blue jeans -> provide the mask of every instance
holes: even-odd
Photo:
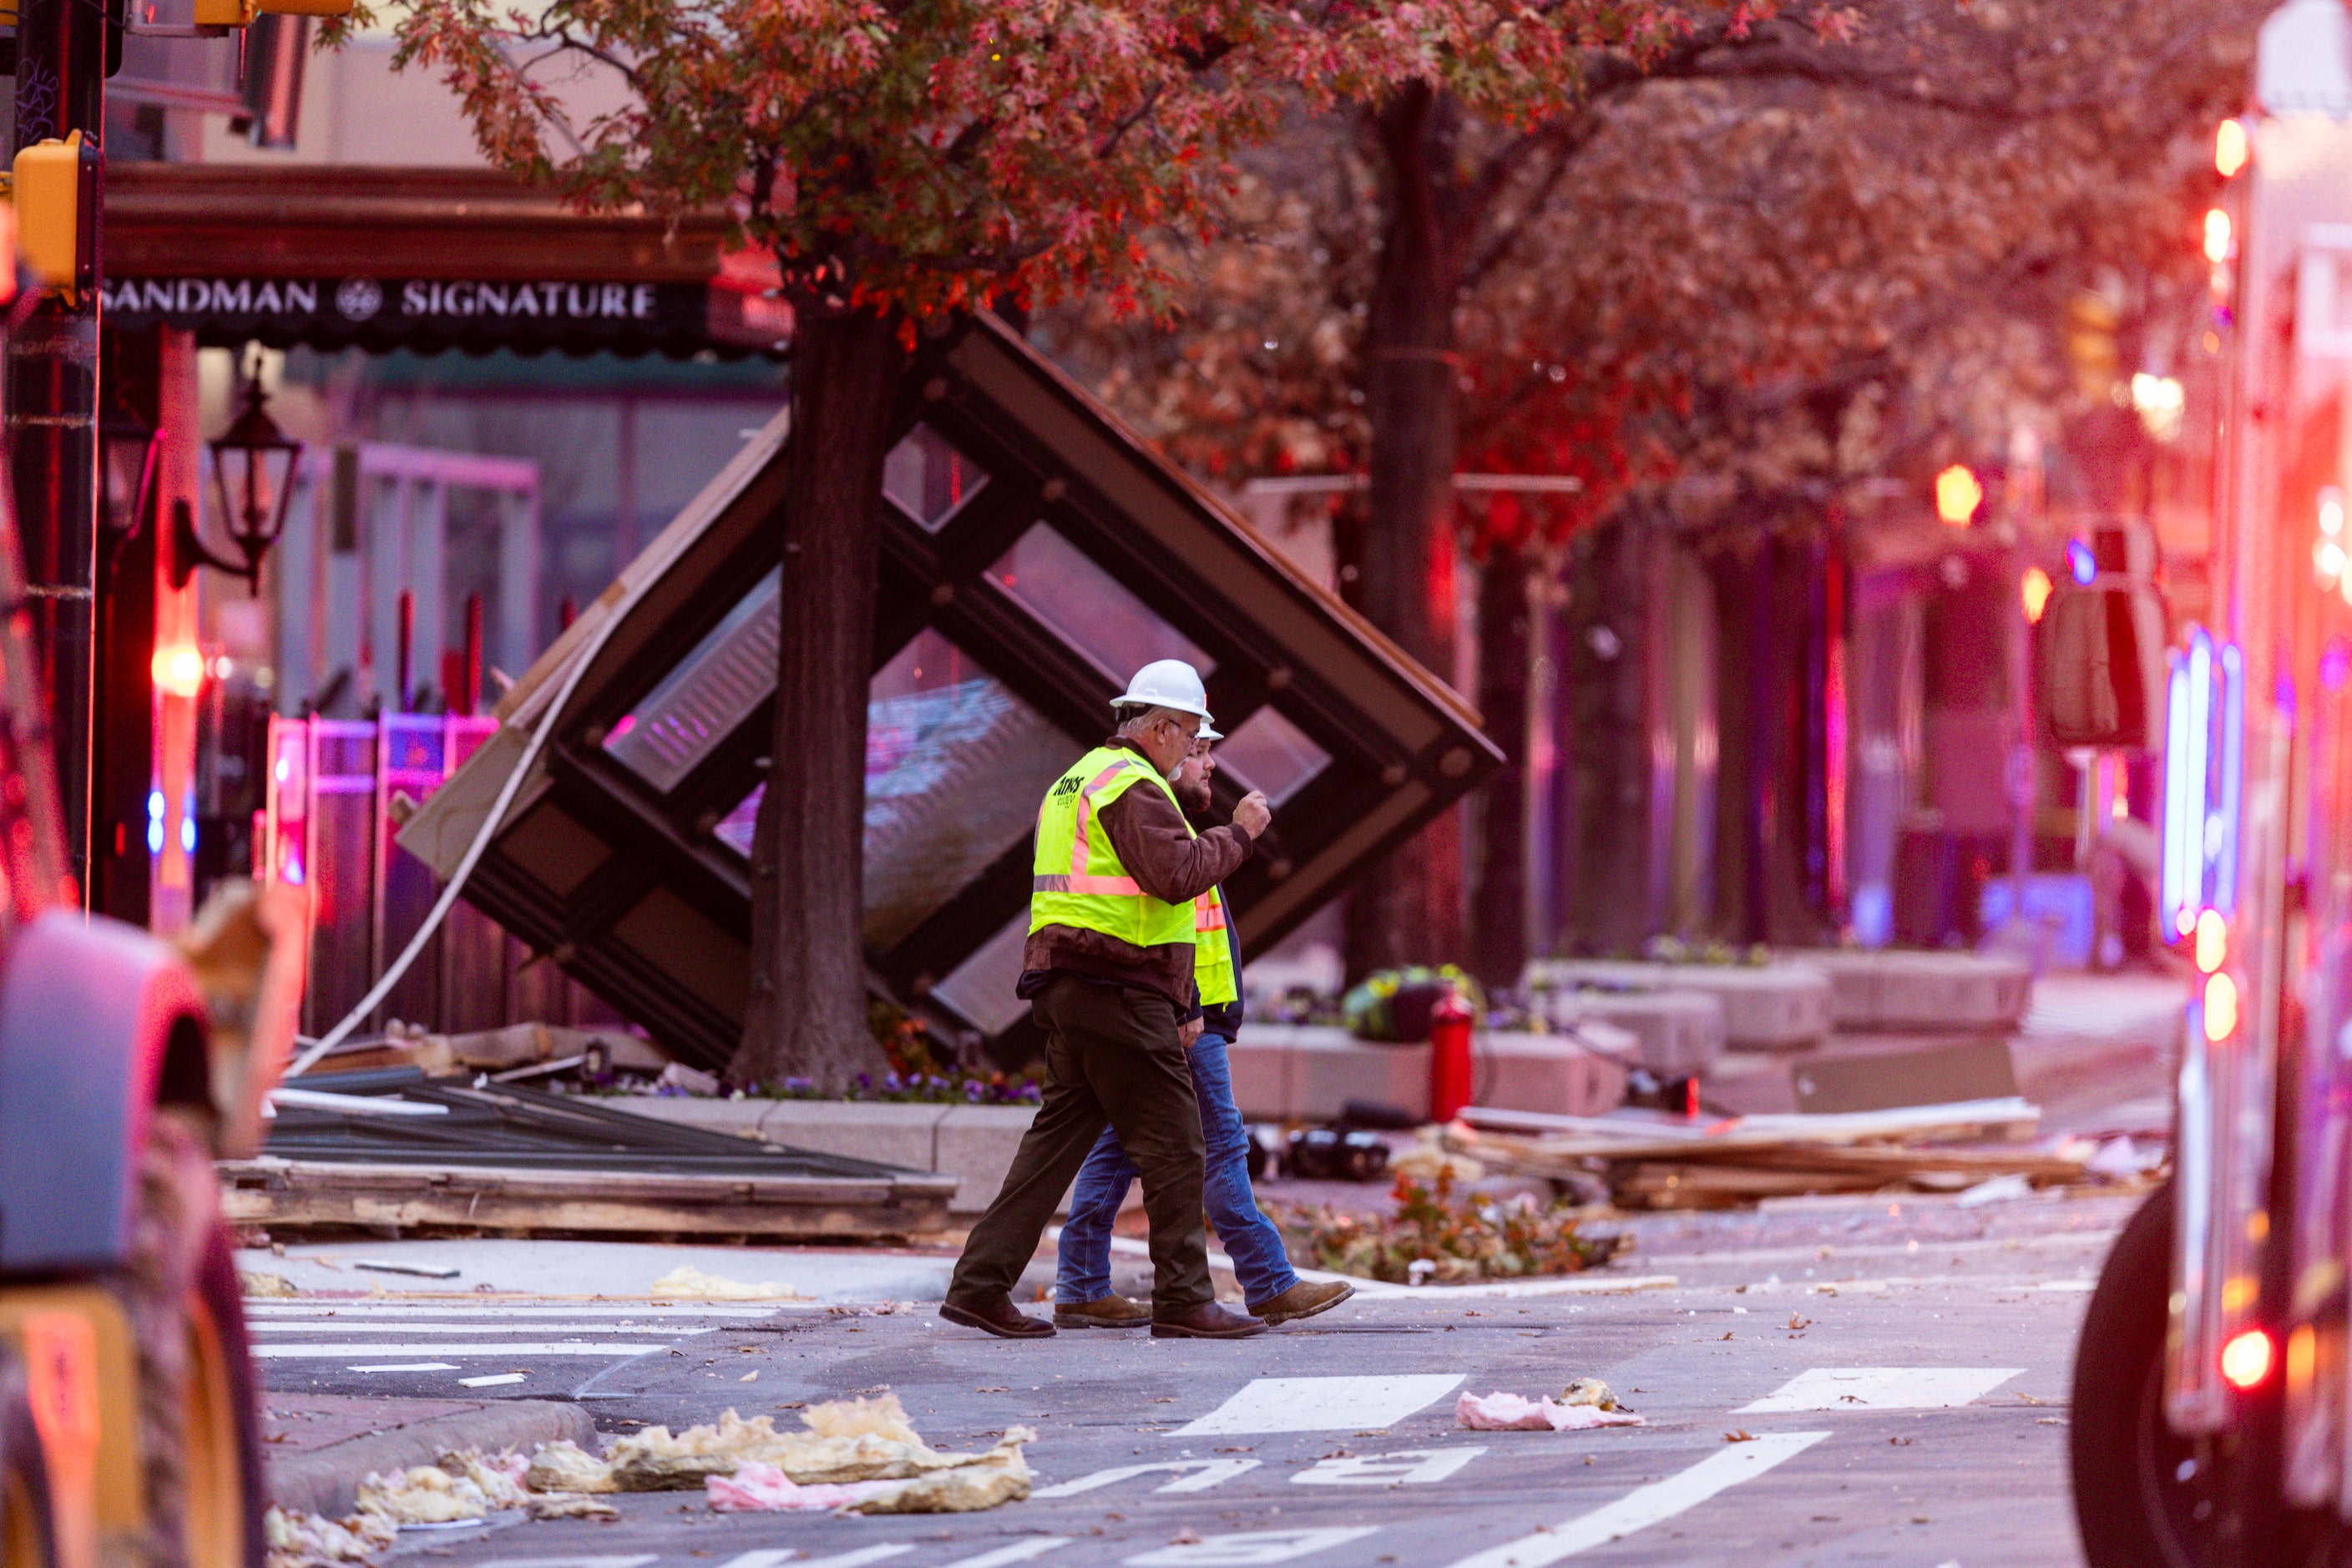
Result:
[[[1204,1032],[1187,1052],[1205,1140],[1205,1205],[1218,1237],[1233,1264],[1246,1302],[1264,1303],[1298,1283],[1276,1226],[1255,1206],[1247,1168],[1247,1132],[1233,1095],[1226,1038]],[[1071,1212],[1059,1237],[1056,1297],[1059,1305],[1084,1305],[1110,1296],[1110,1243],[1114,1221],[1138,1173],[1113,1130],[1106,1128],[1076,1179]]]

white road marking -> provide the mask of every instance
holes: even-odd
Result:
[[[656,1561],[656,1553],[634,1555],[586,1555],[497,1559],[478,1564],[477,1568],[641,1568]]]
[[[351,1365],[348,1370],[365,1373],[418,1372],[457,1369],[456,1364],[443,1362]]]
[[[1292,1484],[1356,1486],[1413,1484],[1433,1484],[1445,1480],[1487,1449],[1480,1445],[1454,1448],[1398,1451],[1387,1454],[1355,1456],[1322,1459],[1310,1468],[1291,1476]]]
[[[265,1344],[254,1346],[251,1353],[257,1359],[336,1359],[353,1353],[379,1356],[425,1354],[505,1357],[516,1356],[625,1357],[670,1349],[669,1343],[630,1343],[564,1342],[545,1343],[540,1342],[308,1344]]]
[[[758,1319],[772,1316],[777,1308],[796,1303],[783,1302],[745,1307],[723,1305],[670,1305],[539,1302],[411,1302],[396,1300],[350,1300],[303,1301],[249,1298],[243,1303],[247,1319],[388,1315],[424,1318],[593,1317],[640,1320],[667,1319]],[[823,1303],[801,1302],[805,1307]]]
[[[313,1335],[352,1334],[383,1335],[389,1330],[410,1335],[440,1336],[479,1335],[502,1331],[501,1325],[492,1320],[461,1323],[425,1322],[252,1322],[247,1327],[254,1331]],[[597,1334],[614,1331],[616,1326],[625,1331],[669,1333],[683,1339],[716,1330],[697,1328],[672,1329],[667,1325],[638,1323],[618,1325],[591,1322],[521,1322],[506,1327],[503,1331],[545,1334]]]
[[[1379,1526],[1366,1527],[1308,1529],[1208,1536],[1200,1542],[1171,1546],[1124,1560],[1129,1568],[1241,1568],[1287,1562],[1375,1533]]]
[[[1255,1379],[1214,1410],[1169,1435],[1180,1437],[1385,1427],[1444,1396],[1463,1382],[1464,1374],[1410,1374],[1389,1376],[1339,1376]]]
[[[774,1568],[778,1564],[796,1560],[800,1555],[798,1549],[787,1548],[752,1550],[743,1552],[730,1560],[721,1568]]]
[[[2075,1279],[2042,1282],[2032,1287],[2036,1290],[2056,1292],[2091,1292],[2096,1289],[2098,1281],[2091,1279]]]
[[[1685,1511],[1730,1487],[1760,1475],[1828,1436],[1827,1431],[1765,1434],[1748,1442],[1726,1446],[1704,1460],[1664,1480],[1636,1489],[1617,1501],[1543,1531],[1483,1551],[1450,1564],[1448,1568],[1538,1568],[1633,1533]]]
[[[2013,1368],[1925,1367],[1921,1368],[1816,1368],[1806,1371],[1767,1397],[1740,1407],[1736,1414],[1761,1414],[1826,1411],[1948,1408],[1966,1405],[2023,1371]]]
[[[1187,1493],[1202,1491],[1254,1468],[1262,1462],[1255,1459],[1161,1461],[1106,1468],[1031,1492],[1032,1499],[1050,1499],[1075,1495],[1151,1473],[1177,1472],[1178,1479],[1154,1489],[1160,1493]]]
[[[1048,1536],[1020,1542],[948,1564],[946,1568],[1003,1568],[1006,1565],[1030,1561],[1069,1543],[1070,1538],[1052,1537]]]
[[[889,1543],[867,1547],[820,1559],[810,1560],[801,1568],[860,1568],[864,1565],[903,1554],[915,1549],[911,1543]]]
[[[457,1379],[460,1385],[467,1387],[481,1387],[516,1384],[525,1381],[526,1374],[520,1372],[509,1373]]]

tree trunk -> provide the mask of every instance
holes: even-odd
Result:
[[[868,1030],[862,937],[864,775],[867,693],[872,673],[882,474],[892,399],[903,360],[897,318],[798,299],[792,388],[793,426],[787,452],[777,691],[767,787],[756,817],[751,861],[751,979],[744,1036],[727,1074],[737,1086],[806,1078],[823,1093],[841,1093],[857,1072],[881,1068],[883,1058]]]
[[[1362,612],[1404,651],[1443,679],[1453,668],[1452,522],[1458,398],[1454,308],[1462,262],[1460,215],[1448,209],[1458,109],[1425,86],[1415,83],[1400,90],[1370,121],[1383,171],[1383,244],[1367,315],[1361,354],[1370,444],[1369,512],[1358,586]],[[1346,969],[1350,979],[1395,963],[1452,962],[1465,956],[1460,817],[1449,811],[1361,876],[1349,891],[1346,921]]]
[[[1822,726],[1815,713],[1822,694],[1809,688],[1812,640],[1821,635],[1814,613],[1820,552],[1805,542],[1764,539],[1720,551],[1709,562],[1716,580],[1721,668],[1718,716],[1717,934],[1729,942],[1803,945],[1820,942],[1827,933],[1823,913],[1808,896],[1814,880],[1811,863],[1827,847],[1815,837],[1814,824],[1826,814],[1812,806]]]
[[[1528,557],[1518,548],[1497,544],[1485,562],[1480,583],[1478,703],[1487,731],[1506,752],[1507,763],[1484,787],[1479,814],[1478,878],[1472,907],[1472,961],[1476,974],[1492,987],[1516,984],[1527,960],[1526,771],[1529,662]]]

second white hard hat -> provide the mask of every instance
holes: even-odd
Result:
[[[1147,664],[1136,671],[1126,692],[1112,701],[1113,710],[1132,707],[1160,707],[1199,716],[1205,723],[1209,717],[1203,683],[1195,668],[1180,659],[1161,659]]]

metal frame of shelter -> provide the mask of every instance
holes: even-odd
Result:
[[[1193,484],[998,321],[967,318],[923,342],[899,389],[889,462],[867,763],[866,953],[876,991],[973,1029],[1007,1055],[1025,1047],[1026,1009],[1013,1000],[1031,878],[1031,823],[1044,786],[1110,729],[1108,705],[1134,663],[1175,654],[1200,661],[1225,743],[1221,807],[1255,784],[1277,802],[1273,829],[1227,889],[1245,946],[1262,951],[1339,891],[1349,878],[1487,776],[1503,760],[1468,706]],[[445,877],[453,871],[572,663],[599,634],[604,639],[465,895],[686,1057],[722,1063],[738,1043],[749,974],[748,824],[769,744],[786,418],[780,416],[690,504],[500,703],[502,728],[400,833],[400,843]],[[605,636],[602,620],[620,603],[631,608]]]

